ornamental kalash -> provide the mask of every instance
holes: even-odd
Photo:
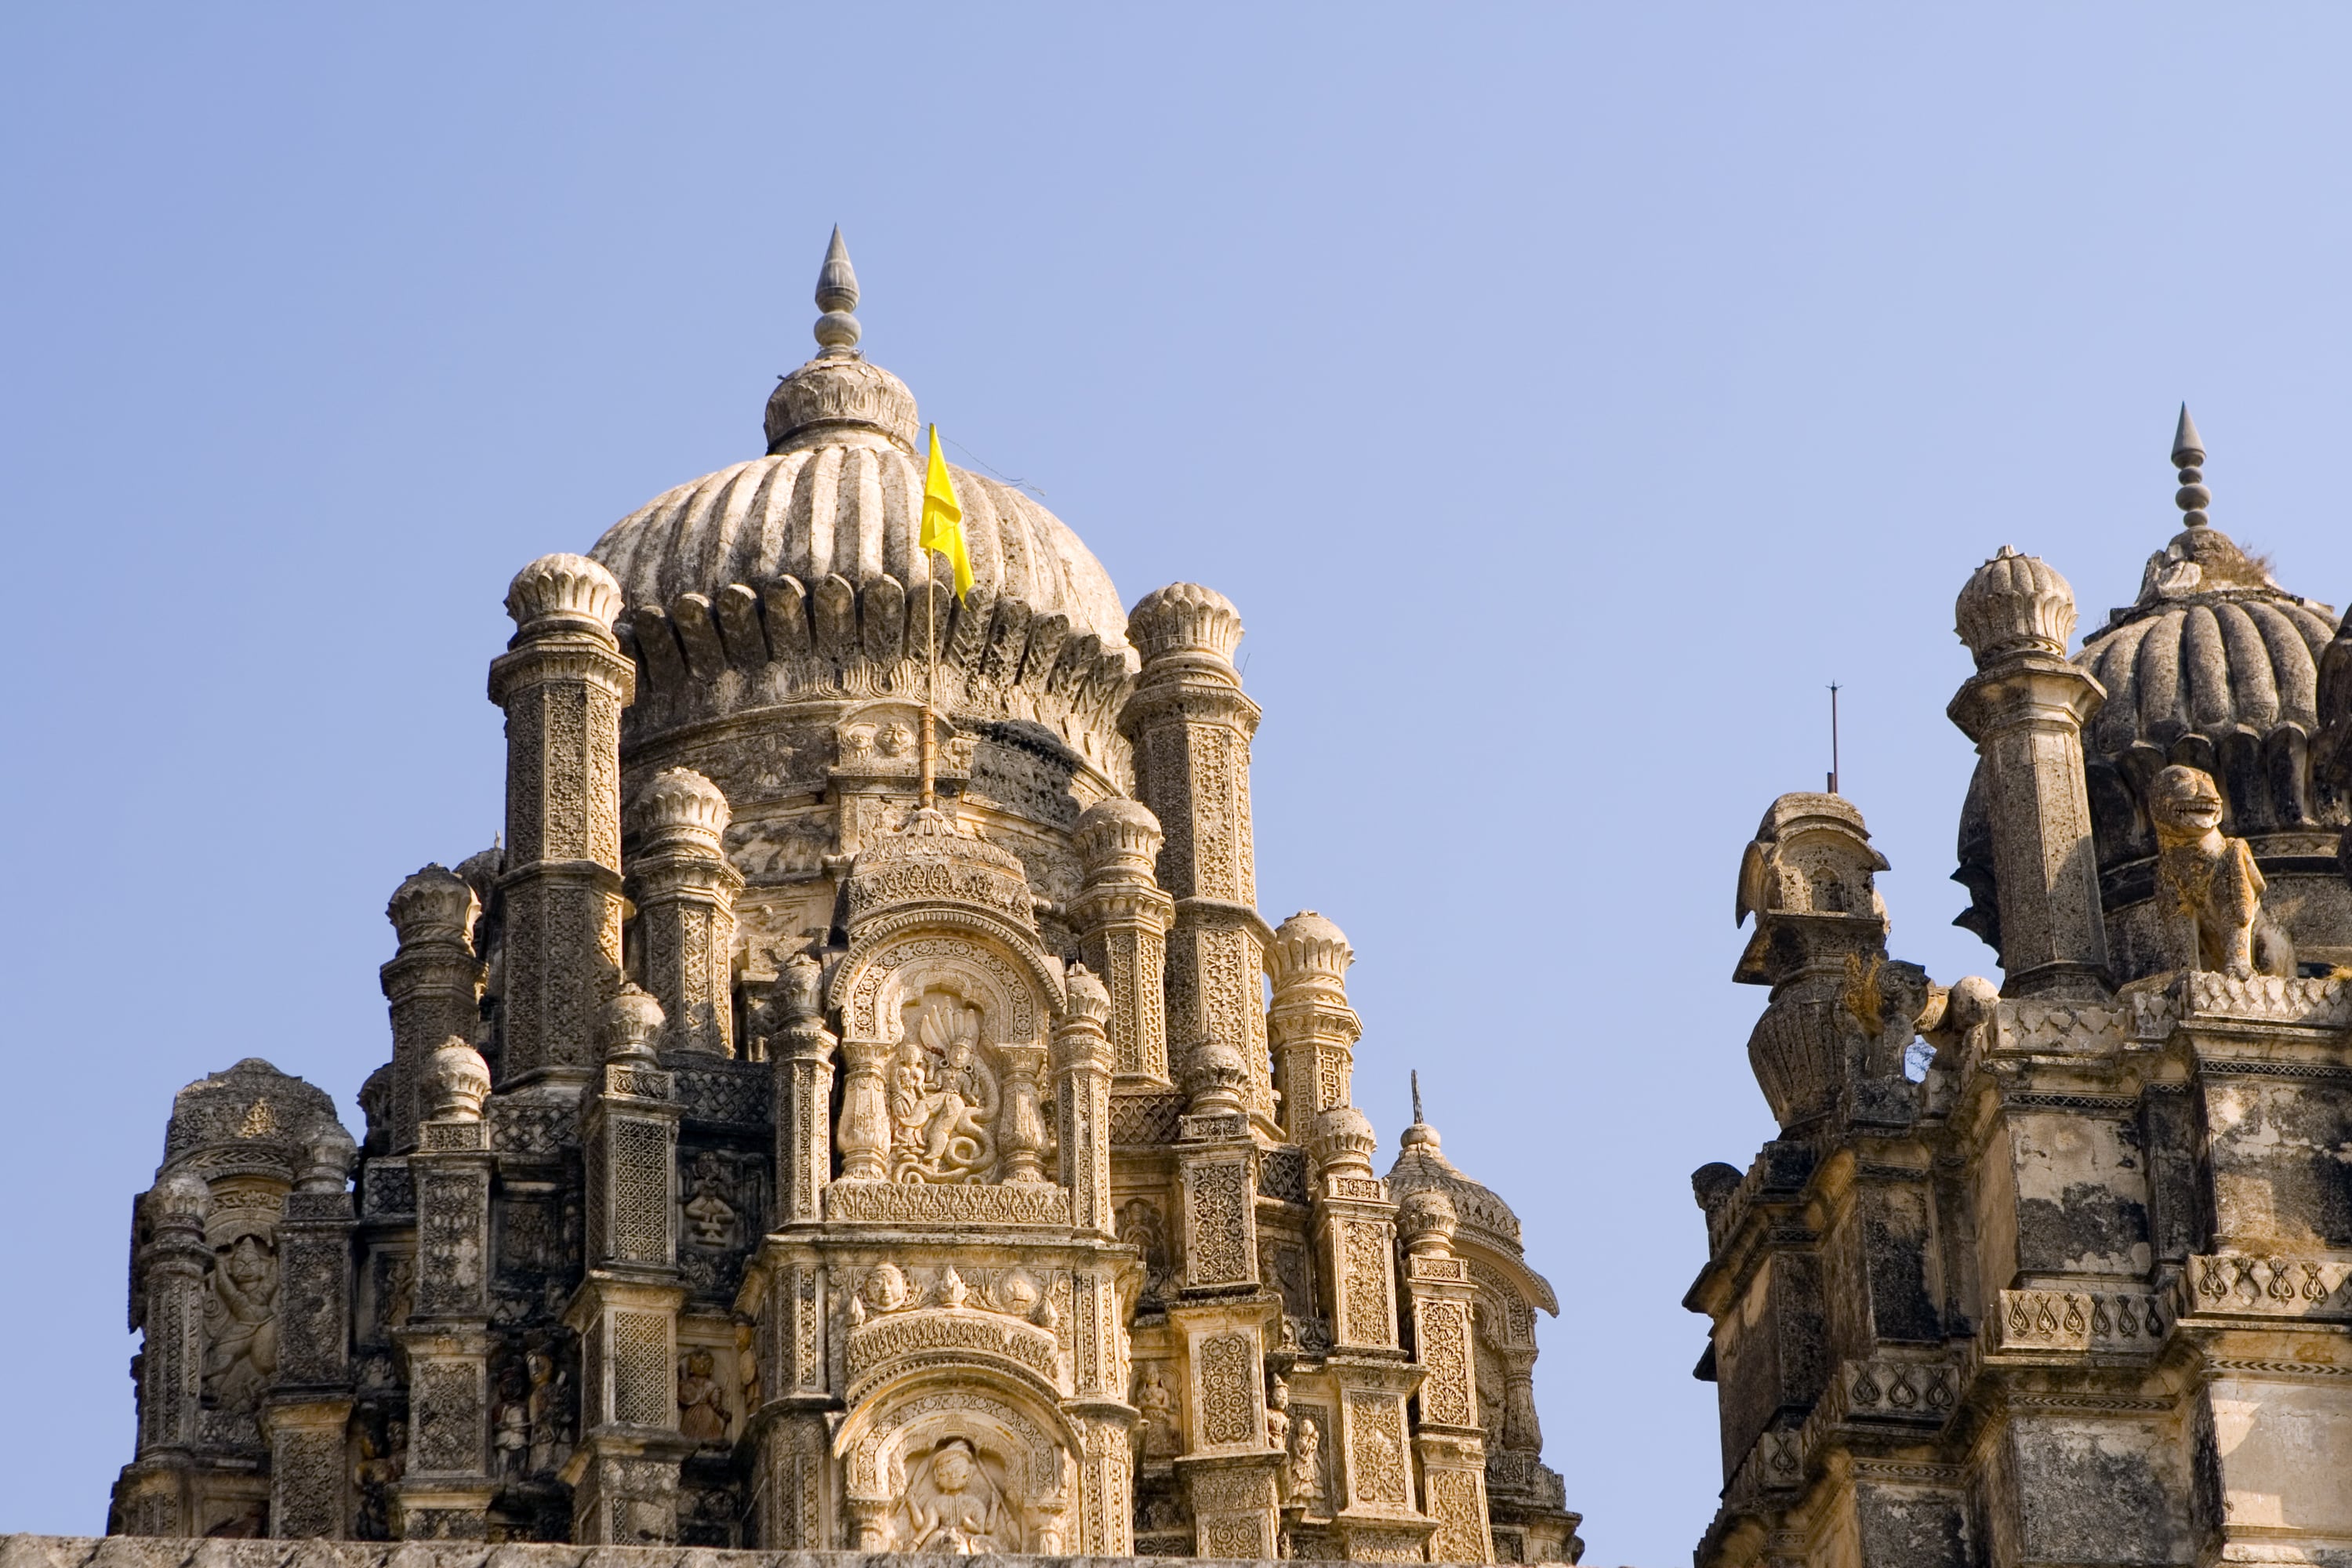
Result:
[[[1230,660],[1243,624],[1217,592],[1178,583],[1123,608],[1107,573],[1063,523],[1014,488],[951,470],[973,584],[961,597],[919,539],[925,487],[913,394],[859,352],[855,276],[836,232],[818,284],[817,353],[768,399],[765,455],[669,490],[610,529],[588,555],[548,554],[515,576],[506,602],[517,629],[488,673],[509,741],[501,847],[409,876],[389,900],[391,1059],[366,1080],[356,1145],[322,1092],[251,1058],[182,1090],[133,1238],[138,1448],[114,1490],[114,1533],[1469,1563],[1574,1561],[1577,1519],[1541,1455],[1531,1380],[1537,1313],[1557,1311],[1506,1203],[1456,1169],[1417,1121],[1384,1176],[1352,1092],[1347,940],[1311,910],[1270,927],[1255,905],[1249,769],[1258,712]]]

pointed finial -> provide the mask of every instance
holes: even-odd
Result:
[[[1412,1121],[1416,1123],[1423,1123],[1423,1104],[1418,1081],[1417,1068],[1410,1073],[1412,1115]]]
[[[2201,466],[2206,457],[2202,440],[2184,401],[2181,406],[2171,454],[2180,487],[2176,493],[2176,503],[2185,514],[2184,524],[2191,529],[2208,526],[2210,491],[2202,482]]]
[[[814,296],[823,313],[814,324],[814,335],[820,346],[820,357],[834,358],[859,357],[856,347],[863,331],[853,313],[860,297],[856,276],[837,224],[834,229]]]

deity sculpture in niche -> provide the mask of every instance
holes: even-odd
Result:
[[[981,1015],[950,993],[932,990],[907,1009],[901,1038],[887,1071],[887,1099],[891,1125],[893,1179],[900,1182],[971,1183],[990,1180],[996,1163],[995,1120],[1003,1099],[998,1079],[979,1050]]]
[[[253,1409],[268,1384],[277,1364],[276,1310],[279,1272],[275,1254],[262,1237],[247,1231],[222,1251],[212,1273],[213,1288],[205,1302],[205,1345],[203,1388],[208,1401],[223,1410],[244,1411]]]
[[[1181,1449],[1181,1437],[1175,1423],[1174,1398],[1157,1365],[1145,1368],[1139,1381],[1134,1401],[1141,1415],[1139,1430],[1142,1458],[1147,1461],[1173,1458]]]
[[[905,1490],[891,1518],[895,1550],[961,1555],[1021,1550],[1019,1523],[998,1479],[992,1477],[970,1441],[959,1437],[949,1439],[911,1470]]]
[[[722,1443],[726,1439],[729,1421],[724,1392],[715,1374],[716,1358],[709,1349],[695,1348],[681,1360],[677,1388],[680,1434],[699,1443]]]
[[[1321,1428],[1315,1414],[1302,1412],[1292,1427],[1289,1453],[1288,1490],[1289,1500],[1313,1508],[1323,1500]]]

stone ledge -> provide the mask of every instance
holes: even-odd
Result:
[[[988,1555],[956,1557],[830,1551],[758,1551],[678,1547],[637,1548],[541,1543],[240,1540],[122,1536],[89,1537],[15,1534],[0,1536],[0,1568],[878,1568],[919,1563],[957,1563],[971,1568],[1003,1564],[1029,1568],[1101,1568],[1139,1563],[1264,1563],[1260,1560]]]

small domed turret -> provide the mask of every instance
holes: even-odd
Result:
[[[1981,669],[2002,658],[2025,651],[2062,658],[2077,620],[2072,587],[2053,567],[2005,545],[1966,583],[1956,604],[1956,629]]]

